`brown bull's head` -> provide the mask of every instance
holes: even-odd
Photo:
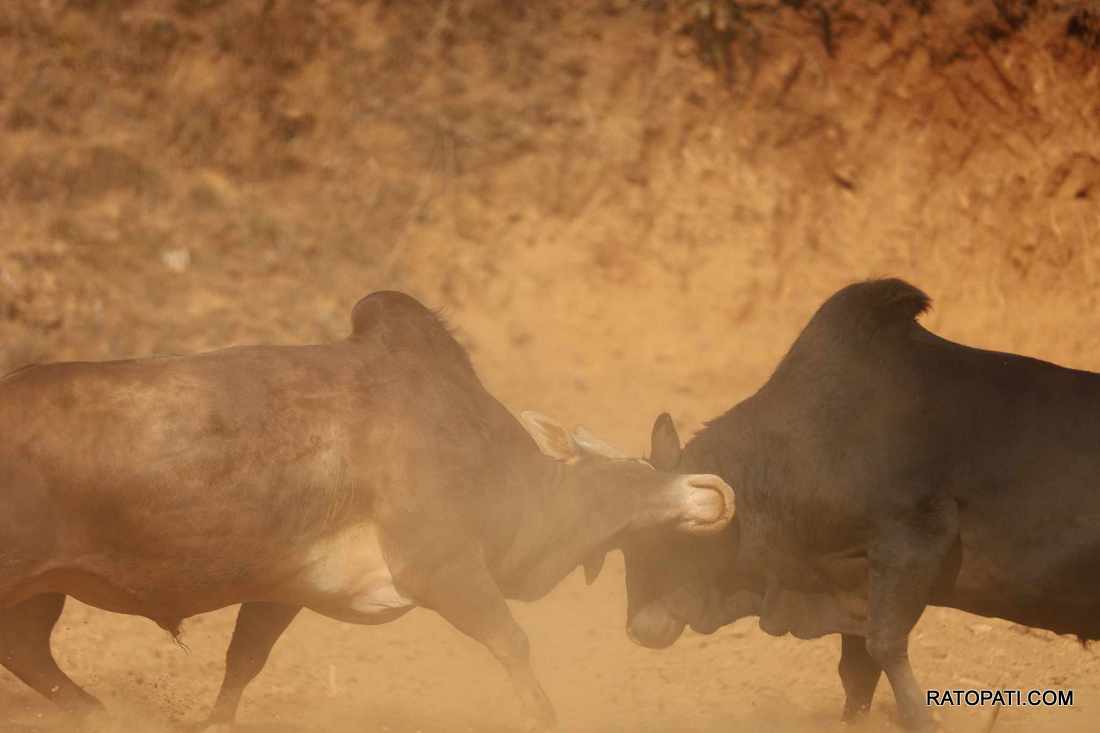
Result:
[[[521,422],[544,454],[564,464],[565,480],[574,486],[572,490],[563,492],[563,496],[583,496],[589,498],[598,493],[600,501],[585,522],[615,521],[614,540],[619,547],[639,537],[704,536],[718,533],[728,525],[734,515],[734,493],[719,476],[704,474],[683,474],[663,470],[640,458],[632,458],[593,436],[583,428],[570,432],[552,420],[531,411],[521,414]],[[609,545],[584,561],[586,577],[592,583],[598,573]]]

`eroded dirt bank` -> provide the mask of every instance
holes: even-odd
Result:
[[[340,337],[355,299],[375,288],[403,288],[448,311],[490,388],[514,409],[536,408],[641,451],[653,416],[668,408],[686,434],[760,385],[819,301],[848,281],[874,275],[901,275],[928,291],[936,302],[925,323],[949,338],[1100,370],[1096,299],[1100,265],[1100,24],[1085,2],[766,2],[692,42],[678,30],[687,17],[630,2],[468,2],[19,1],[0,8],[0,367],[38,360],[118,357],[264,341],[295,343]],[[840,730],[836,640],[771,639],[747,619],[710,637],[690,636],[663,654],[634,648],[624,636],[621,563],[614,557],[595,588],[573,576],[545,602],[516,609],[534,644],[539,671],[569,730]],[[424,611],[384,628],[360,629],[306,615],[296,623],[245,700],[243,721],[265,730],[505,730],[516,721],[509,684],[488,655]],[[201,717],[214,697],[233,612],[196,618],[185,627],[186,654],[152,624],[73,605],[53,641],[62,665],[116,710],[119,730],[153,730]],[[1074,687],[1079,704],[1072,710],[1007,710],[1003,730],[1084,730],[1099,711],[1100,663],[1074,642],[948,611],[931,610],[918,627],[911,656],[927,686]],[[0,727],[65,728],[47,706],[5,672],[0,677]],[[894,702],[884,684],[867,729],[890,729]],[[706,69],[694,52],[730,48],[725,72]],[[945,712],[951,730],[971,730],[971,712]]]

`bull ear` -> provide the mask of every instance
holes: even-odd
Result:
[[[576,460],[580,457],[581,450],[569,431],[553,420],[536,412],[530,411],[524,411],[520,416],[521,423],[534,440],[543,454],[560,461],[570,462]]]
[[[657,417],[651,432],[651,450],[650,461],[654,467],[660,470],[672,470],[679,464],[681,455],[681,446],[679,437],[671,416],[666,412]]]

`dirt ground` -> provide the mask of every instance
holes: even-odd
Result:
[[[434,2],[223,0],[11,0],[0,11],[0,365],[192,351],[246,342],[302,343],[341,337],[353,302],[375,288],[404,289],[447,311],[490,389],[514,410],[538,409],[641,453],[654,415],[670,409],[684,435],[754,391],[819,303],[844,283],[878,274],[906,277],[935,299],[925,323],[948,338],[1100,371],[1100,12],[1093,3],[1036,0],[760,2],[728,20],[698,19],[694,36],[678,32],[692,18],[642,2],[457,0]],[[634,648],[623,633],[625,606],[621,558],[615,554],[593,588],[575,573],[544,601],[513,608],[531,638],[538,671],[568,731],[840,731],[839,640],[771,639],[746,619],[707,637],[689,634],[663,653]],[[517,708],[505,676],[485,651],[423,610],[390,625],[361,629],[304,613],[244,698],[243,730],[504,731],[516,726]],[[53,641],[61,665],[111,707],[105,730],[161,730],[202,719],[215,695],[234,608],[192,619],[184,627],[185,652],[150,621],[112,615],[70,602]],[[1074,641],[944,609],[929,609],[914,633],[911,656],[925,687],[1073,688],[1075,708],[1004,710],[998,731],[1086,730],[1100,711],[1100,659]],[[0,672],[0,731],[68,730],[69,724],[6,672]],[[893,697],[884,683],[864,731],[892,729]],[[949,709],[942,718],[950,731],[974,731],[978,712]],[[708,69],[699,57],[715,50],[726,68]]]

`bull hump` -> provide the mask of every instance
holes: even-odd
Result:
[[[879,324],[893,322],[911,322],[931,307],[931,300],[927,294],[905,281],[897,278],[886,278],[855,283],[838,291],[821,306],[818,317],[833,321],[839,321],[850,327],[871,321]]]
[[[476,375],[467,352],[459,343],[442,317],[411,296],[397,291],[379,291],[362,298],[353,308],[351,313],[352,331],[350,339],[357,342],[373,344],[391,352],[410,352],[433,362],[457,366],[459,372],[475,380]]]
[[[924,292],[900,279],[893,278],[860,282],[841,289],[823,303],[799,335],[778,367],[774,376],[807,369],[818,370],[823,361],[844,358],[844,354],[862,351],[886,336],[907,333],[916,323],[916,318],[930,307],[931,301]]]
[[[378,291],[365,296],[356,303],[351,312],[352,337],[360,337],[369,333],[381,326],[386,326],[403,321],[426,319],[433,321],[437,318],[430,310],[410,295],[397,291]]]

